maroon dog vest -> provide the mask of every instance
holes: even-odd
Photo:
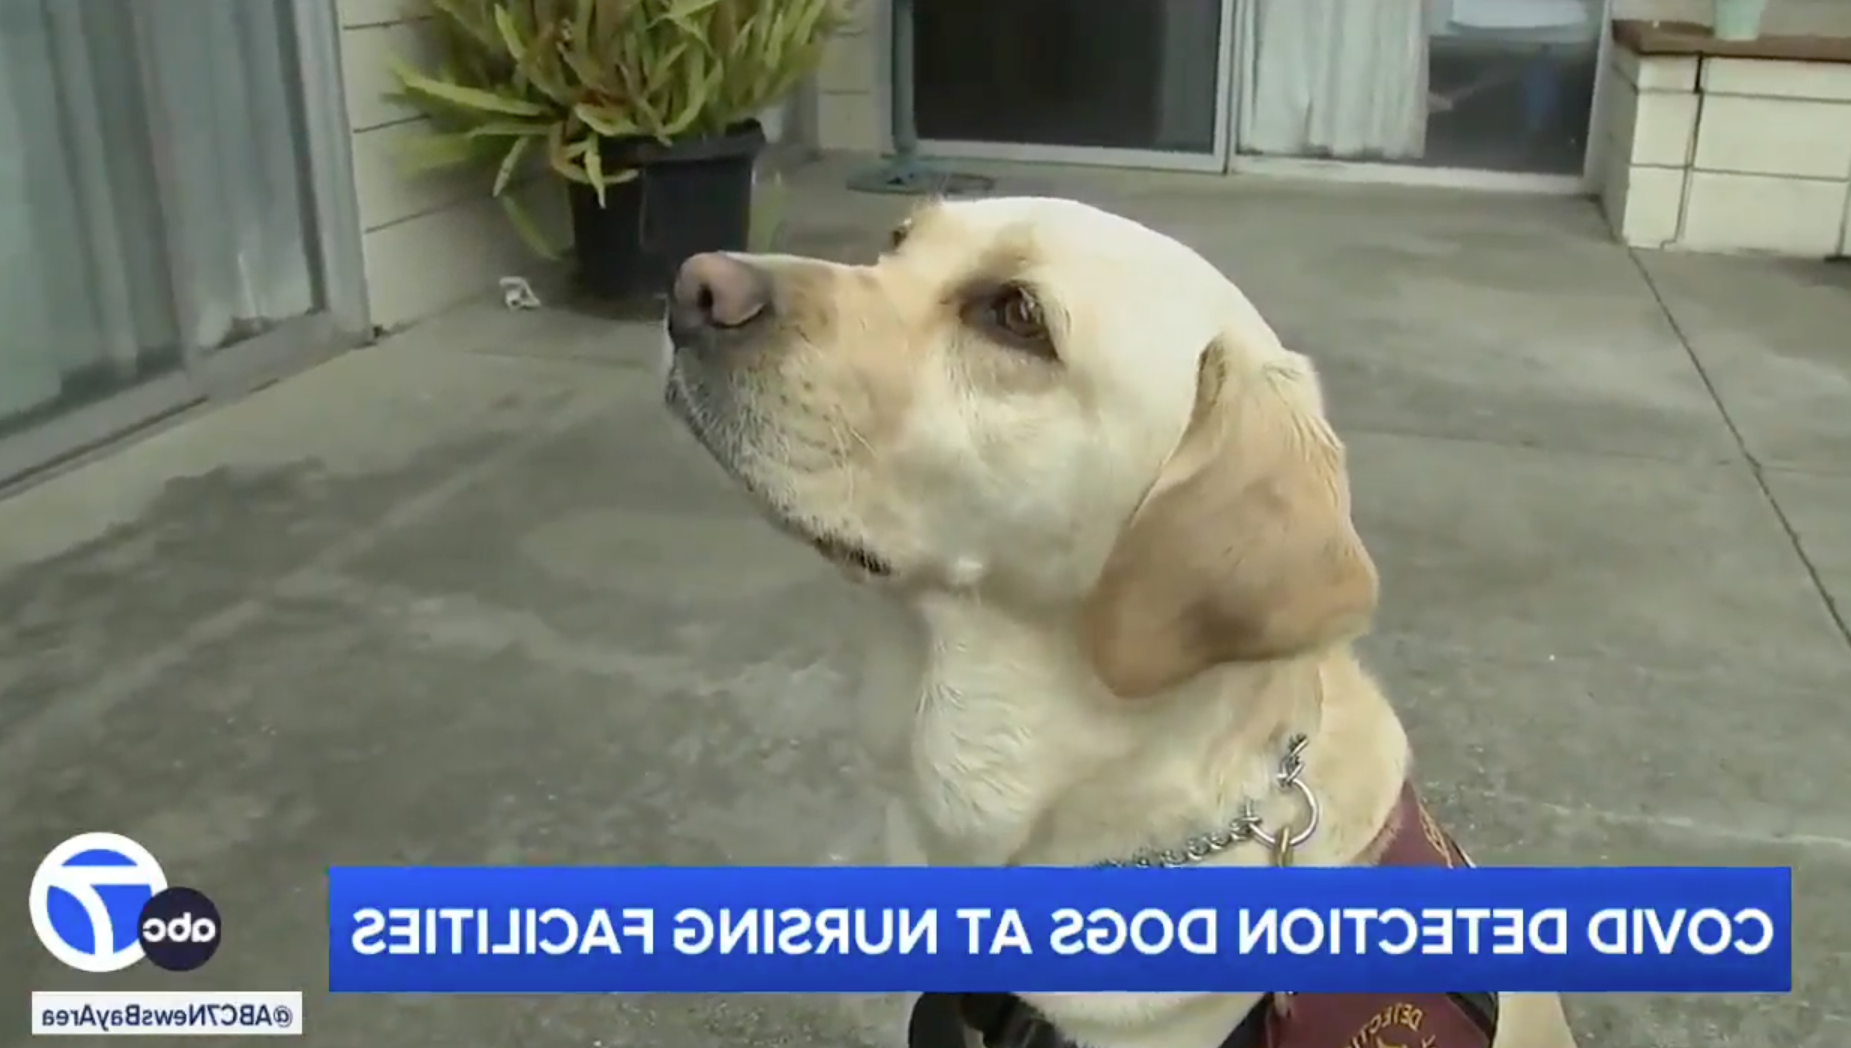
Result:
[[[1446,993],[1277,993],[1266,995],[1221,1044],[1221,1048],[1491,1048],[1498,1026],[1498,995],[1488,992]],[[1076,1048],[1050,1022],[1013,994],[975,993],[971,994],[924,994],[915,1005],[909,1029],[909,1048],[963,1048],[965,1029],[979,1032],[986,1048]],[[1438,826],[1410,782],[1404,789],[1373,849],[1376,865],[1396,867],[1435,866],[1454,868],[1472,865],[1458,845]]]

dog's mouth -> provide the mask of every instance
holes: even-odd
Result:
[[[796,534],[826,559],[877,578],[892,576],[893,570],[889,562],[860,545],[838,537],[819,534],[797,525],[789,525]]]
[[[740,466],[736,437],[723,433],[684,385],[684,375],[671,369],[664,391],[665,401],[672,414],[681,419],[694,437],[729,476],[758,500],[774,523],[833,563],[875,578],[890,578],[895,572],[891,563],[861,544],[821,530],[784,511],[750,472]]]

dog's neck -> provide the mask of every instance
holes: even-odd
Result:
[[[891,719],[875,725],[877,762],[895,776],[923,861],[938,865],[1086,865],[1128,858],[1144,849],[1178,847],[1197,835],[1224,829],[1250,800],[1268,830],[1304,824],[1303,800],[1278,787],[1276,778],[1290,735],[1308,735],[1306,782],[1324,795],[1325,823],[1303,857],[1308,861],[1345,862],[1372,838],[1406,770],[1406,743],[1400,725],[1346,648],[1295,660],[1221,667],[1158,697],[1130,702],[1111,694],[1093,673],[1071,623],[1037,620],[957,597],[928,597],[915,603],[901,652],[876,652],[869,704],[886,707]],[[1258,844],[1235,846],[1216,861],[1261,863],[1271,856]],[[1343,753],[1342,766],[1319,761]]]

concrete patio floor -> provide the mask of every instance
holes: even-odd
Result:
[[[172,428],[0,503],[0,882],[23,889],[43,852],[75,830],[112,829],[138,838],[175,877],[212,893],[227,918],[227,945],[203,974],[171,977],[143,965],[115,979],[65,972],[31,942],[23,905],[9,904],[0,979],[0,1044],[25,1043],[24,990],[123,987],[308,990],[307,1035],[316,1046],[897,1046],[894,1014],[875,1003],[821,998],[327,998],[323,868],[343,862],[803,863],[873,859],[876,827],[846,723],[857,606],[830,569],[760,525],[658,407],[652,330],[557,310],[515,315],[485,304],[461,310]],[[1080,195],[1189,240],[1241,282],[1292,342],[1320,360],[1353,463],[1359,522],[1384,575],[1386,606],[1368,651],[1414,733],[1424,783],[1473,854],[1507,862],[1791,864],[1800,892],[1796,992],[1791,998],[1576,998],[1569,1003],[1585,1046],[1851,1046],[1851,648],[1832,605],[1851,613],[1851,268],[1632,253],[1611,244],[1585,201],[1045,171],[1012,173],[1004,190]],[[825,165],[798,175],[789,248],[846,257],[871,250],[905,200],[840,194],[841,169]]]

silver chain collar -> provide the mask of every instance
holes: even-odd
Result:
[[[1317,796],[1301,778],[1305,766],[1304,753],[1309,741],[1307,734],[1295,734],[1288,739],[1286,751],[1274,776],[1275,786],[1279,791],[1299,795],[1305,810],[1304,823],[1295,830],[1288,826],[1270,830],[1265,827],[1253,799],[1246,799],[1231,823],[1214,832],[1196,835],[1177,848],[1142,850],[1126,858],[1097,864],[1103,868],[1177,868],[1197,864],[1238,844],[1256,842],[1270,848],[1275,866],[1291,865],[1293,853],[1313,836],[1320,824],[1321,810]]]

